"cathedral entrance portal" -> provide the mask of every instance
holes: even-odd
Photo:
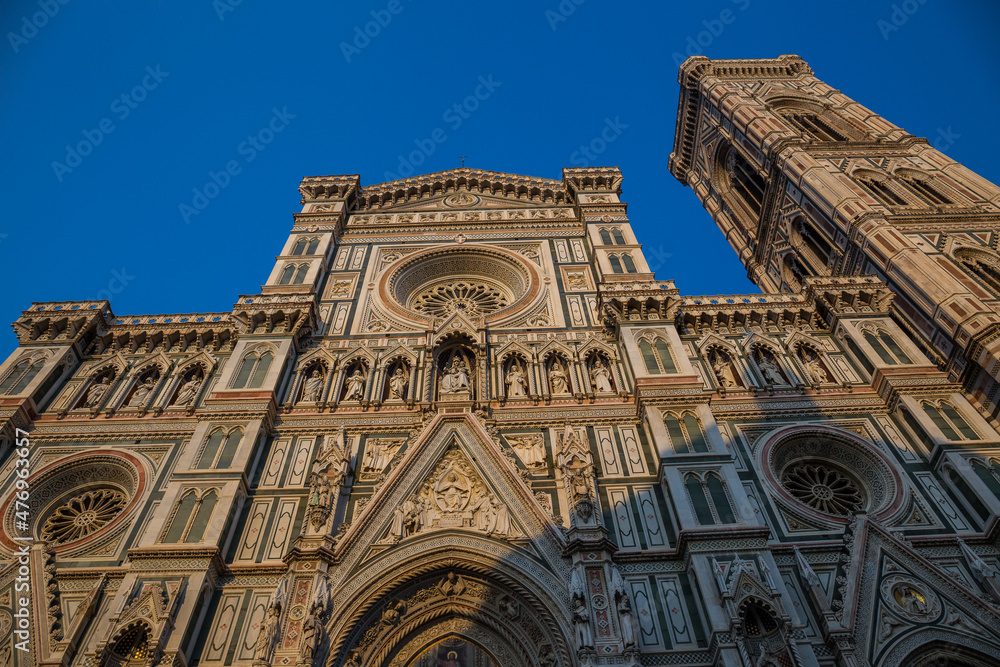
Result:
[[[498,663],[488,651],[460,636],[452,635],[441,640],[425,649],[407,663],[405,667],[508,667]]]

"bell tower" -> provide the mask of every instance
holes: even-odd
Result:
[[[956,381],[960,381],[985,414],[995,418],[1000,410],[1000,253],[1000,188],[932,147],[925,138],[913,136],[817,78],[801,57],[786,54],[771,60],[711,60],[702,56],[691,57],[679,68],[680,95],[674,146],[669,165],[672,175],[695,191],[747,268],[748,275],[765,293],[800,292],[807,277],[876,275],[894,290],[893,316],[919,347]]]

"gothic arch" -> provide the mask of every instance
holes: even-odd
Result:
[[[943,664],[953,667],[992,667],[1000,662],[1000,646],[983,640],[982,636],[972,636],[967,633],[952,630],[939,626],[923,628],[914,633],[907,634],[876,662],[876,667],[894,667],[898,665],[906,665],[910,667],[937,667]]]
[[[988,289],[996,295],[1000,295],[1000,255],[985,248],[977,248],[969,246],[959,245],[952,250],[952,258],[958,265],[971,273]]]
[[[346,596],[342,592],[334,599],[334,611],[327,625],[331,649],[327,665],[338,665],[352,649],[362,653],[361,666],[370,667],[403,664],[391,660],[400,646],[412,643],[427,629],[451,620],[487,628],[495,636],[500,637],[518,659],[515,665],[538,665],[537,658],[548,645],[561,665],[571,666],[572,631],[567,621],[569,615],[567,586],[544,568],[525,569],[498,552],[488,539],[464,534],[460,541],[448,533],[437,533],[433,536],[384,553],[364,565],[364,573],[354,573],[351,578],[364,581]],[[492,595],[448,594],[450,573],[461,579],[465,589],[475,589]],[[509,597],[520,613],[517,619],[505,618],[495,602],[504,597]],[[392,627],[372,637],[372,629],[395,615],[399,615]],[[529,639],[522,625],[529,623],[540,629],[542,637],[536,640]],[[429,636],[416,643],[423,648],[433,643]],[[391,570],[394,576],[390,578],[377,574]],[[450,632],[442,628],[438,640]]]

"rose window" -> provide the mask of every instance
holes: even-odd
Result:
[[[98,489],[74,497],[54,511],[42,527],[41,534],[42,539],[52,544],[58,544],[80,540],[96,532],[113,521],[128,504],[128,497],[122,492],[111,489]]]
[[[857,483],[835,467],[819,464],[797,464],[786,469],[781,478],[781,484],[790,494],[803,503],[821,512],[843,516],[849,515],[864,507],[864,498]]]
[[[482,282],[461,281],[432,287],[417,295],[413,302],[413,309],[437,317],[446,317],[455,312],[460,312],[474,316],[485,315],[506,307],[508,303],[508,297],[497,288]]]

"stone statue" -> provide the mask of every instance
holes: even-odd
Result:
[[[193,376],[181,385],[174,403],[176,405],[190,405],[194,400],[197,395],[203,380],[197,376]]]
[[[143,407],[148,399],[155,386],[155,383],[152,376],[147,376],[143,383],[139,385],[133,393],[128,403],[128,407]]]
[[[511,532],[511,524],[509,512],[506,506],[494,495],[489,496],[490,510],[490,514],[486,533],[490,535],[508,536]]]
[[[280,627],[280,623],[281,603],[276,601],[269,608],[265,619],[261,626],[255,647],[254,658],[255,663],[269,664],[272,652],[277,641]]]
[[[464,579],[453,571],[449,571],[444,579],[438,585],[438,589],[442,595],[448,597],[462,594],[466,588],[466,584]]]
[[[506,376],[505,380],[507,387],[507,397],[510,398],[526,396],[526,383],[524,374],[519,364],[515,361],[511,366]]]
[[[563,394],[568,394],[569,392],[567,376],[560,360],[557,358],[553,364],[548,374],[550,390],[552,395]]]
[[[737,387],[737,383],[730,363],[728,357],[722,353],[716,352],[713,357],[712,368],[721,386],[725,388]]]
[[[305,383],[302,395],[301,402],[318,402],[324,381],[323,377],[318,369],[314,369]]]
[[[353,650],[348,653],[344,666],[345,667],[361,667],[361,656],[360,652],[356,650]]]
[[[511,443],[518,453],[526,467],[544,466],[546,462],[546,454],[543,439],[541,435],[532,435],[519,438],[510,438]]]
[[[303,623],[302,633],[302,642],[300,651],[298,664],[312,667],[314,662],[320,645],[323,639],[323,625],[319,617],[322,612],[322,606],[318,603],[314,603],[310,611],[309,615]]]
[[[785,380],[771,353],[759,348],[758,367],[766,384],[772,385],[775,384],[785,384]]]
[[[918,593],[908,586],[902,588],[899,604],[907,613],[922,614],[927,614],[927,605],[921,598]]]
[[[626,594],[618,596],[617,609],[619,615],[622,632],[623,643],[624,649],[635,648],[637,645],[634,616],[633,617],[629,596]]]
[[[469,372],[464,360],[460,356],[456,356],[451,362],[442,380],[441,388],[443,393],[456,393],[462,391],[471,391]]]
[[[91,408],[98,405],[110,388],[110,380],[108,376],[103,376],[99,382],[92,385],[88,390],[85,402],[85,407]]]
[[[364,386],[367,378],[360,368],[356,368],[354,372],[347,378],[347,392],[345,396],[345,400],[361,400],[364,394]]]
[[[401,365],[395,371],[389,381],[390,398],[397,400],[404,400],[409,380],[408,375]]]
[[[818,384],[828,382],[828,375],[817,353],[814,353],[810,356],[805,348],[800,348],[800,356],[805,366],[807,372],[812,382]]]
[[[597,358],[591,371],[591,378],[597,393],[613,393],[613,389],[610,378],[610,371],[601,359]]]
[[[572,598],[572,620],[574,627],[577,641],[580,648],[593,648],[593,641],[590,626],[589,611],[583,594],[574,594]]]

